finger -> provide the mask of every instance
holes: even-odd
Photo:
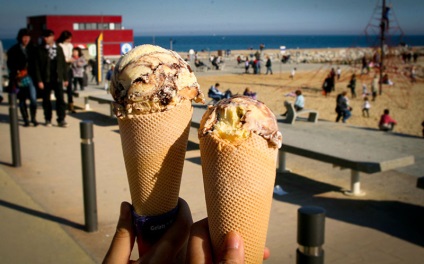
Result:
[[[165,233],[155,245],[146,254],[141,257],[141,262],[145,261],[149,263],[169,263],[173,261],[186,244],[189,236],[191,224],[193,223],[190,209],[187,203],[183,199],[179,198],[179,204],[178,214],[176,220]],[[183,258],[186,257],[184,253]]]
[[[209,234],[208,219],[206,218],[193,224],[191,228],[190,236],[188,244],[187,255],[187,263],[213,263],[212,251],[212,247]]]
[[[270,252],[269,248],[265,247],[264,251],[263,260],[267,260],[270,256]]]
[[[223,257],[217,262],[220,263],[228,263],[235,264],[240,263],[240,264],[244,263],[244,245],[243,241],[241,237],[238,233],[232,231],[227,234],[222,251],[222,255]]]
[[[117,226],[117,229],[114,236],[110,247],[104,259],[103,263],[128,263],[134,243],[135,238],[133,232],[132,228],[131,205],[126,202],[122,202],[120,209],[120,214]]]

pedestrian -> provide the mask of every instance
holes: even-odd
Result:
[[[91,82],[95,81],[97,85],[99,85],[98,76],[98,65],[96,60],[90,59],[88,62],[88,64],[91,68],[91,72],[92,76],[91,78]]]
[[[331,74],[329,74],[324,81],[322,86],[323,92],[323,96],[324,94],[326,98],[330,93],[331,93],[333,88],[332,87],[334,86],[333,79],[330,75]]]
[[[82,91],[84,90],[84,86],[83,82],[85,67],[88,64],[83,56],[81,49],[78,47],[74,47],[72,53],[72,65],[71,65],[73,76],[73,91],[78,91],[77,87],[79,83],[80,89]]]
[[[267,68],[266,73],[267,75],[270,71],[271,76],[273,74],[272,69],[272,64],[271,60],[269,56],[267,56],[266,67]]]
[[[66,91],[67,95],[68,109],[71,113],[75,113],[74,108],[73,96],[72,83],[73,75],[71,67],[72,61],[73,61],[72,56],[73,44],[71,43],[72,41],[72,34],[69,30],[66,30],[62,31],[58,39],[57,38],[57,43],[62,47],[64,54],[67,67],[68,78],[68,83]]]
[[[111,64],[110,68],[107,73],[106,76],[105,89],[107,92],[109,88],[109,84],[111,80],[113,72],[115,68],[115,65],[113,64]]]
[[[336,73],[337,77],[337,80],[339,80],[341,76],[341,71],[340,67],[337,67]]]
[[[297,69],[296,68],[295,66],[291,71],[290,75],[290,79],[294,80],[294,77]]]
[[[67,127],[68,125],[65,120],[66,114],[66,105],[64,101],[63,86],[67,86],[68,83],[67,78],[67,70],[65,58],[63,51],[60,45],[56,45],[54,38],[54,31],[47,29],[43,31],[42,36],[43,40],[41,45],[38,50],[36,68],[36,75],[38,87],[43,90],[43,105],[45,121],[45,125],[49,127],[51,126],[52,112],[52,105],[50,97],[52,91],[54,91],[56,102],[56,108],[58,127]]]
[[[348,85],[347,87],[351,90],[352,98],[356,98],[356,90],[355,92],[356,86],[356,75],[357,74],[353,73],[350,80]]]
[[[262,60],[258,59],[255,64],[256,70],[257,68],[256,72],[257,74],[261,74],[261,61]]]
[[[411,76],[411,82],[414,83],[416,82],[416,73],[415,66],[412,66],[411,69],[410,78]]]
[[[375,101],[377,96],[378,87],[379,85],[378,78],[377,74],[375,74],[371,84],[372,100],[373,101]]]
[[[37,101],[37,92],[34,84],[35,76],[35,62],[36,51],[34,46],[30,42],[30,33],[25,27],[19,30],[17,37],[17,43],[10,48],[7,53],[7,66],[9,70],[9,93],[16,93],[19,100],[19,106],[22,117],[24,121],[24,126],[27,127],[30,125],[26,101],[28,98],[30,102],[30,113],[31,123],[35,126],[39,125],[36,119]]]
[[[332,68],[329,75],[332,80],[331,84],[332,82],[331,90],[332,92],[335,91],[335,87],[336,73],[334,69],[335,68]]]
[[[368,97],[364,97],[364,101],[363,105],[362,110],[363,117],[365,117],[365,116],[369,118],[369,110],[371,107],[371,105],[369,101]]]
[[[251,63],[250,62],[248,58],[246,58],[245,63],[245,73],[248,73],[249,68]]]
[[[348,92],[344,91],[342,93],[337,96],[336,103],[336,114],[337,112],[336,122],[340,122],[339,121],[342,117],[342,121],[344,124],[349,117],[350,119],[352,109],[349,105],[349,101],[347,97],[347,93]]]

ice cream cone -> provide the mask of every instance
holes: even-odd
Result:
[[[119,125],[121,136],[122,147],[133,206],[137,214],[151,216],[163,214],[175,208],[178,201],[180,185],[191,119],[193,110],[190,101],[185,101],[184,103],[166,112],[161,112],[145,115],[134,116],[133,118],[119,119]]]
[[[118,119],[124,158],[134,211],[133,217],[138,239],[153,241],[158,239],[173,222],[178,210],[177,206],[182,172],[190,125],[193,110],[191,105],[191,101],[204,102],[204,97],[200,90],[196,78],[187,63],[177,53],[152,45],[143,45],[135,48],[120,58],[116,66],[111,79],[111,93],[115,101],[113,105],[114,112]]]
[[[225,235],[232,231],[238,232],[243,237],[245,248],[245,263],[261,263],[266,240],[273,188],[275,179],[276,157],[276,149],[269,148],[266,140],[259,136],[253,134],[251,138],[245,141],[242,145],[235,147],[211,135],[201,138],[200,142],[203,176],[210,234],[215,253],[219,252],[224,241]]]
[[[246,137],[237,141],[224,139],[217,133],[204,133],[207,126],[208,120],[216,125],[216,121],[211,121],[211,117],[222,117],[223,113],[214,115],[210,109],[203,117],[199,131],[202,168],[210,234],[215,256],[217,256],[222,248],[225,236],[231,231],[236,231],[242,236],[245,248],[245,263],[258,263],[262,262],[268,226],[276,169],[277,146],[273,145],[261,135],[250,133],[246,136],[242,133],[237,134]],[[281,145],[281,134],[275,134]],[[270,120],[275,117],[271,114]],[[219,103],[216,107],[220,108]],[[240,114],[239,110],[235,111]]]

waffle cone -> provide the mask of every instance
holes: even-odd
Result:
[[[132,118],[128,118],[118,119],[121,136],[122,147],[132,201],[136,213],[140,215],[145,215],[149,216],[162,214],[169,211],[177,206],[182,173],[186,150],[191,119],[193,110],[190,101],[183,101],[183,103],[167,111],[143,115],[137,115]]]
[[[216,257],[223,244],[225,236],[231,231],[236,231],[243,237],[245,249],[245,263],[262,263],[264,249],[266,240],[275,174],[277,149],[269,146],[268,141],[254,133],[240,145],[236,146],[230,144],[210,134],[200,138],[200,146],[204,184],[210,234]]]

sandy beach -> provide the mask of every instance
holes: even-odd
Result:
[[[206,94],[210,86],[217,82],[221,84],[221,90],[231,89],[234,94],[242,94],[245,88],[249,87],[258,94],[258,99],[264,102],[278,115],[285,112],[284,100],[294,101],[294,98],[285,95],[298,89],[302,90],[305,97],[305,108],[318,110],[320,120],[334,121],[336,117],[335,109],[336,95],[347,90],[350,103],[353,109],[352,116],[346,123],[357,126],[376,128],[380,117],[384,109],[390,109],[391,115],[398,123],[394,132],[418,136],[422,136],[422,128],[421,124],[424,120],[424,105],[422,101],[424,97],[424,87],[422,71],[424,63],[424,58],[419,58],[417,63],[404,63],[398,58],[387,60],[389,76],[395,85],[383,85],[383,94],[377,97],[375,102],[371,101],[370,118],[362,117],[362,84],[366,84],[369,93],[375,70],[371,69],[369,74],[360,75],[360,65],[341,65],[328,63],[316,64],[283,64],[276,58],[279,50],[265,50],[265,55],[273,56],[273,75],[265,75],[266,68],[262,67],[261,74],[255,75],[250,68],[250,74],[244,74],[244,64],[233,66],[238,69],[235,74],[218,73],[213,75],[204,76],[197,74],[202,91]],[[337,69],[338,65],[342,71],[341,78],[336,81],[335,91],[327,97],[323,96],[321,87],[326,76],[332,68]],[[357,73],[356,93],[358,98],[352,98],[350,91],[347,87],[352,73]],[[225,58],[227,64],[233,64],[237,55],[245,56],[255,52],[250,50],[243,51],[233,51],[230,57]],[[417,69],[417,82],[411,83],[408,71],[413,64]],[[290,71],[293,67],[297,68],[294,80],[289,79]],[[207,54],[198,55],[206,59]]]

